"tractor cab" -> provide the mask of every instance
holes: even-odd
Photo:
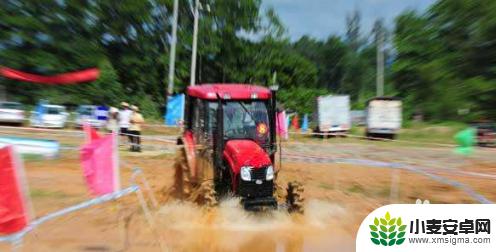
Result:
[[[218,198],[228,195],[240,196],[245,209],[276,208],[278,204],[275,195],[276,186],[274,182],[276,175],[274,164],[276,149],[275,114],[276,94],[274,90],[259,86],[240,84],[206,84],[187,87],[186,98],[184,132],[178,142],[184,146],[177,157],[176,164],[175,186],[179,193],[184,198],[210,205],[216,204]]]

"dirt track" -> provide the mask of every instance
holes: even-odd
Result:
[[[308,161],[284,162],[283,169],[279,174],[280,181],[300,180],[304,183],[307,202],[305,216],[290,216],[281,211],[265,215],[254,215],[241,210],[235,199],[224,200],[219,208],[209,212],[196,206],[169,200],[155,210],[157,229],[164,244],[172,251],[354,251],[354,238],[360,222],[373,209],[388,203],[413,203],[417,198],[428,199],[433,203],[477,203],[476,199],[462,190],[418,173],[403,170],[336,163],[313,163]],[[128,251],[160,251],[155,235],[151,231],[138,207],[136,196],[129,196],[117,202],[108,203],[77,212],[49,222],[27,236],[22,251],[119,251],[124,249],[126,237],[128,241]],[[297,153],[304,155],[365,158],[384,161],[391,152],[390,160],[396,162],[417,157],[417,165],[422,165],[431,173],[470,186],[489,200],[496,201],[495,180],[491,178],[496,172],[496,165],[492,161],[492,155],[471,159],[455,166],[453,160],[442,167],[444,160],[450,160],[447,149],[435,150],[418,150],[370,146],[366,144],[331,144],[325,146],[296,147],[286,146],[286,154]],[[42,216],[48,213],[83,201],[90,198],[84,185],[76,151],[64,151],[60,159],[47,161],[28,161],[25,166],[36,216]],[[140,167],[156,192],[172,182],[172,155],[150,150],[140,155],[130,154],[123,150],[121,156],[126,167],[122,167],[123,187],[128,185],[132,167]],[[128,227],[119,226],[118,215],[126,216],[134,212]],[[418,158],[429,153],[428,160]],[[441,166],[427,165],[434,162]],[[7,247],[1,245],[0,251]]]

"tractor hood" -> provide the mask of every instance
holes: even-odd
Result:
[[[238,174],[242,166],[250,166],[255,168],[255,169],[270,165],[271,165],[271,161],[267,153],[255,142],[251,140],[229,140],[225,145],[223,155],[231,167],[234,174]]]

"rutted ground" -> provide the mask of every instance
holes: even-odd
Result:
[[[265,215],[253,215],[242,210],[234,199],[224,200],[220,207],[209,212],[199,207],[175,201],[167,201],[154,211],[158,232],[165,245],[174,251],[354,251],[354,238],[361,220],[372,210],[382,205],[392,203],[413,203],[417,198],[430,199],[432,203],[476,203],[470,195],[454,187],[440,183],[422,175],[402,170],[343,164],[320,164],[304,162],[285,162],[279,176],[280,181],[300,180],[305,186],[307,202],[305,216],[290,216],[283,212],[276,212]],[[28,236],[21,251],[117,251],[123,249],[127,238],[129,251],[160,251],[156,239],[146,222],[134,196],[129,196],[117,202],[108,203],[68,215],[45,224]],[[496,166],[491,160],[491,155],[471,159],[453,169],[467,173],[456,173],[445,171],[455,162],[449,158],[448,149],[435,151],[418,148],[403,149],[356,143],[345,145],[333,145],[330,140],[327,147],[286,147],[285,153],[297,152],[305,154],[376,159],[387,161],[389,152],[390,161],[414,160],[423,165],[434,162],[440,166],[428,166],[432,172],[468,185],[491,200],[496,201],[495,189],[496,181],[486,176],[473,176],[468,173],[495,174]],[[90,198],[82,180],[77,151],[64,151],[60,159],[47,161],[34,160],[26,162],[26,172],[36,215],[40,216]],[[129,155],[122,150],[123,168],[123,187],[130,184],[131,167],[141,167],[156,193],[164,186],[172,184],[172,170],[173,154],[159,154],[155,151],[148,151],[139,155]],[[119,212],[125,217],[134,212],[128,226],[120,226],[118,220]]]

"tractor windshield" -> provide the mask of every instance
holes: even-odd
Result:
[[[260,101],[235,101],[231,102],[227,102],[224,106],[224,134],[227,139],[238,138],[249,138],[261,143],[266,143],[269,137],[268,118],[267,108],[264,102]]]
[[[265,102],[261,101],[227,101],[223,107],[223,117],[224,137],[227,139],[252,139],[262,145],[269,143],[270,136],[269,131],[269,125],[267,107]],[[215,117],[213,113],[216,109],[217,105],[216,103],[210,103],[212,116],[208,118],[214,119]],[[210,120],[209,124],[216,123]]]

